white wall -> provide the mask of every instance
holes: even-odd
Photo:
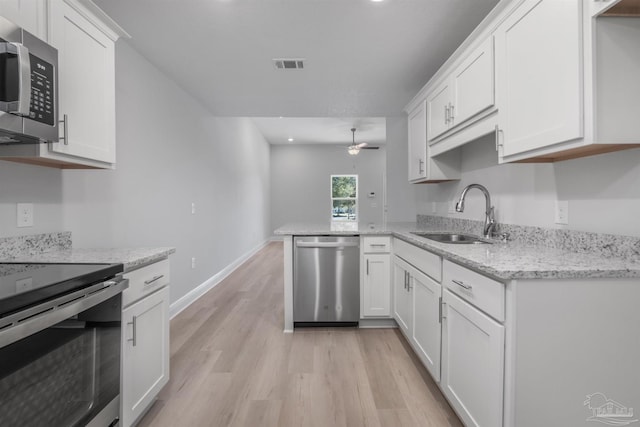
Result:
[[[5,237],[62,231],[62,171],[58,169],[53,169],[36,166],[0,161],[0,236]],[[34,203],[34,227],[18,228],[16,222],[16,203]]]
[[[412,222],[416,220],[416,202],[420,186],[408,183],[407,165],[408,159],[408,131],[407,116],[402,117],[388,117],[386,120],[386,159],[387,181],[387,220],[390,222]]]
[[[116,171],[83,171],[71,170],[63,172],[64,229],[72,231],[75,247],[114,247],[175,246],[178,250],[171,258],[172,277],[171,300],[175,301],[241,256],[263,242],[269,235],[269,146],[249,118],[214,118],[199,104],[124,42],[119,42],[116,49],[117,167]],[[196,269],[191,269],[191,257],[196,257]],[[192,202],[196,208],[195,216],[190,213]]]
[[[432,202],[436,203],[437,215],[484,220],[484,198],[479,191],[473,190],[468,193],[464,214],[447,213],[464,187],[472,183],[479,183],[487,187],[490,192],[495,209],[498,222],[614,234],[640,236],[640,149],[635,149],[550,164],[512,164],[498,165],[494,139],[489,135],[462,148],[462,179],[458,182],[419,186],[418,213],[432,215]],[[556,225],[554,217],[556,200],[567,200],[569,205],[569,225]]]
[[[321,145],[274,145],[271,149],[271,216],[272,230],[287,223],[302,222],[327,223],[330,219],[331,210],[330,191],[330,175],[335,174],[358,174],[359,178],[358,210],[361,223],[380,223],[383,218],[383,177],[385,173],[385,148],[377,150],[363,150],[356,156],[349,156],[344,147]],[[371,199],[366,196],[371,192],[375,192],[375,198]]]

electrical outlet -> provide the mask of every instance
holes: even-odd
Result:
[[[191,207],[191,214],[195,214],[196,212],[196,206],[195,202],[192,202]]]
[[[17,203],[17,227],[30,227],[34,225],[34,207],[32,203]]]
[[[557,224],[568,225],[569,223],[568,201],[556,201],[555,208],[555,223]]]
[[[193,257],[191,259],[191,268],[194,269],[196,268],[196,259],[197,258]]]

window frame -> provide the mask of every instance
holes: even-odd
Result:
[[[358,174],[331,174],[330,177],[330,215],[331,221],[346,222],[357,222],[359,214],[358,208],[358,204],[359,184]],[[355,197],[333,197],[333,181],[337,176],[337,178],[344,177],[355,178]],[[334,217],[334,200],[354,200],[354,217],[355,218],[351,219],[347,216],[346,218]]]

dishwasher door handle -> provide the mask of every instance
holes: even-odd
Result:
[[[356,242],[296,242],[296,246],[302,248],[335,248],[354,247],[358,247],[360,243]]]

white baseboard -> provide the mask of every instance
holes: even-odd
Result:
[[[282,242],[283,240],[283,236],[281,235],[272,235],[269,239],[269,241],[277,241]]]
[[[267,245],[272,239],[268,239],[263,242],[228,265],[216,274],[208,279],[204,282],[170,305],[170,319],[172,319],[206,293],[217,285],[256,253]]]

